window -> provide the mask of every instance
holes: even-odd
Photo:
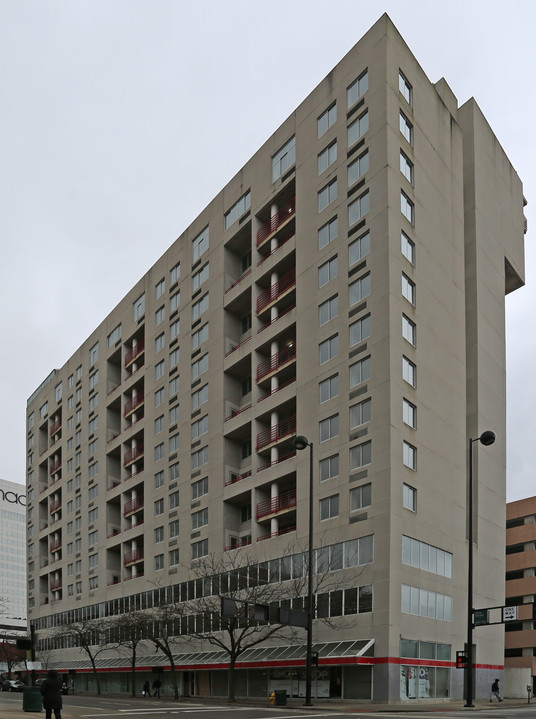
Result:
[[[174,368],[175,367],[179,364],[180,358],[180,348],[178,347],[171,351],[169,356],[170,364],[170,369]]]
[[[164,470],[160,471],[154,475],[155,485],[155,489],[157,489],[163,486],[164,486],[165,481],[164,474]]]
[[[412,87],[404,75],[400,70],[399,73],[399,90],[402,95],[408,103],[408,104],[412,105]]]
[[[202,313],[209,309],[209,294],[208,292],[192,305],[192,322],[198,319]]]
[[[192,263],[196,262],[209,248],[209,227],[207,226],[197,237],[193,239],[192,244]]]
[[[192,334],[192,351],[196,350],[201,344],[208,340],[209,332],[209,327],[208,322],[198,330]]]
[[[330,281],[334,279],[338,276],[338,260],[337,255],[320,266],[318,271],[319,279],[319,287],[321,288]]]
[[[319,229],[318,232],[319,249],[322,249],[326,246],[332,241],[337,238],[338,234],[338,221],[337,217],[335,217]]]
[[[295,137],[294,136],[289,140],[285,144],[272,158],[272,182],[274,182],[280,177],[295,163],[296,157]]]
[[[169,505],[170,511],[179,507],[179,491],[175,491],[169,495]]]
[[[408,277],[403,273],[402,276],[402,293],[403,297],[409,301],[413,305],[415,305],[415,283]]]
[[[371,489],[372,485],[369,483],[350,490],[350,512],[357,511],[367,507],[371,506]]]
[[[352,242],[349,246],[349,266],[351,266],[370,253],[370,233],[368,232]]]
[[[354,429],[370,421],[371,419],[371,398],[369,398],[351,407],[350,408],[350,429]]]
[[[164,569],[164,554],[159,554],[155,556],[155,570],[160,570]]]
[[[162,360],[156,364],[155,367],[155,379],[157,380],[163,377],[165,373],[165,362],[166,361]]]
[[[362,138],[369,128],[369,115],[367,109],[364,113],[348,126],[347,132],[348,148],[352,146]]]
[[[179,521],[178,519],[169,523],[169,537],[172,538],[179,536]]]
[[[90,458],[98,451],[98,439],[95,439],[95,440],[89,443],[88,446],[88,454]]]
[[[176,339],[179,335],[180,333],[180,319],[178,319],[170,325],[170,339],[172,340]]]
[[[98,543],[98,530],[89,533],[88,536],[88,546],[91,547]]]
[[[411,386],[416,387],[416,365],[404,356],[402,360],[402,373],[403,379],[411,385]]]
[[[99,343],[97,342],[90,348],[89,353],[89,366],[91,367],[98,361],[99,355]]]
[[[93,464],[89,465],[88,470],[88,476],[90,480],[98,474],[98,462],[94,462]],[[76,455],[77,461],[76,463],[78,467],[80,463],[80,462],[78,458],[79,454]]]
[[[180,376],[177,376],[170,380],[169,386],[170,398],[171,398],[179,392],[180,386]]]
[[[362,178],[369,169],[369,152],[368,150],[359,157],[348,166],[348,187],[349,187]]]
[[[371,463],[371,440],[360,445],[350,448],[350,469],[351,471],[367,465]]]
[[[192,394],[192,410],[196,409],[206,402],[208,401],[208,383]]]
[[[402,612],[405,613],[448,621],[452,621],[452,597],[434,592],[406,585],[402,585]]]
[[[192,442],[208,432],[208,427],[209,419],[208,415],[206,415],[192,424]]]
[[[95,507],[88,512],[88,524],[91,524],[98,520],[98,507]]]
[[[417,449],[406,441],[403,441],[403,461],[404,465],[413,470],[416,471],[417,453]]]
[[[318,192],[318,212],[321,212],[323,210],[337,198],[337,178],[336,178]]]
[[[159,406],[163,403],[164,399],[164,388],[160,388],[159,390],[155,391],[155,407]]]
[[[369,192],[367,191],[351,203],[348,207],[348,214],[349,226],[351,226],[357,222],[369,212],[370,204]]]
[[[196,379],[209,369],[209,354],[207,353],[200,358],[192,364],[192,381]]]
[[[416,513],[417,490],[414,488],[406,484],[403,484],[403,507],[408,509]]]
[[[192,560],[198,559],[208,555],[208,538],[203,540],[199,541],[192,544]]]
[[[196,500],[205,495],[208,494],[208,477],[203,478],[197,481],[192,484],[192,500]]]
[[[401,251],[404,257],[413,265],[415,264],[415,245],[413,241],[403,232],[401,232]]]
[[[338,335],[334,335],[334,336],[322,342],[319,346],[320,364],[323,364],[332,359],[338,355],[339,345],[339,340]]]
[[[133,316],[135,323],[139,320],[144,316],[145,312],[145,294],[142,294],[138,299],[134,301],[133,306]]]
[[[368,89],[368,70],[365,70],[359,78],[354,81],[347,89],[347,100],[348,108],[351,108],[364,94]]]
[[[155,435],[163,431],[165,424],[164,415],[162,415],[155,419],[154,424],[154,433]]]
[[[409,537],[403,535],[402,540],[402,563],[414,567],[448,578],[452,578],[452,569],[453,555],[449,552],[443,550],[439,548]]]
[[[154,503],[154,515],[157,516],[161,515],[164,511],[164,499],[162,498],[157,500]]]
[[[192,292],[195,292],[203,283],[209,279],[209,263],[207,262],[201,269],[192,275]]]
[[[176,433],[169,438],[169,453],[177,452],[179,450],[180,438],[180,433]]]
[[[319,500],[319,507],[320,519],[321,521],[332,518],[337,517],[339,513],[339,496],[338,494]]]
[[[334,318],[338,315],[338,308],[339,304],[337,294],[335,296],[329,299],[322,303],[319,307],[319,325],[321,326],[325,324],[329,321]]]
[[[339,392],[339,378],[338,374],[336,374],[324,380],[319,384],[320,392],[320,403],[325,402],[337,396]]]
[[[55,388],[55,399],[58,404],[62,399],[62,382],[60,382]]]
[[[162,306],[156,311],[155,316],[155,320],[156,326],[157,326],[163,322],[165,318],[165,306]]]
[[[180,549],[176,548],[169,551],[169,566],[175,566],[179,564],[179,550]]]
[[[245,459],[251,456],[252,452],[252,444],[250,439],[241,442],[241,459]]]
[[[400,150],[400,171],[412,185],[413,183],[413,172],[414,168],[413,164],[405,154]]]
[[[404,398],[403,401],[403,419],[404,423],[416,430],[416,416],[417,410],[416,406]]]
[[[338,476],[339,474],[339,456],[340,455],[336,454],[329,457],[322,459],[319,463],[319,470],[320,481],[325,481]]]
[[[81,581],[77,581],[76,584],[76,593],[77,595],[82,593],[82,583]]]
[[[207,463],[209,459],[209,453],[208,446],[206,446],[192,454],[192,471]]]
[[[230,209],[224,216],[224,228],[227,229],[233,225],[251,206],[251,192],[248,190]]]
[[[156,285],[155,289],[156,293],[156,299],[159,299],[165,292],[165,278],[162,278]]]
[[[371,357],[368,356],[355,363],[350,366],[350,388],[356,387],[363,382],[368,381],[371,377]]]
[[[400,112],[399,119],[399,128],[401,133],[410,145],[414,144],[413,143],[413,126],[411,123],[401,110]]]
[[[335,102],[331,107],[321,114],[317,121],[318,127],[318,139],[325,134],[329,128],[333,126],[337,119],[337,107]]]
[[[329,166],[336,162],[337,158],[337,141],[334,141],[331,145],[324,149],[318,156],[318,175],[322,174]]]
[[[173,285],[179,280],[181,270],[180,263],[179,261],[170,271],[170,284]]]
[[[95,431],[98,427],[99,422],[98,421],[98,415],[97,415],[90,420],[88,424],[88,434],[91,434],[95,432]]]
[[[161,460],[164,456],[164,443],[161,443],[154,447],[154,460],[155,462]]]
[[[404,217],[412,224],[414,224],[414,204],[406,194],[401,190],[401,211]]]
[[[354,306],[353,305],[369,296],[371,292],[371,281],[370,272],[355,281],[349,285],[349,296],[350,306]]]
[[[180,467],[179,462],[177,462],[169,466],[169,481],[172,482],[178,479],[180,475],[180,471],[179,473]]]
[[[77,405],[81,400],[82,392],[81,387],[80,387],[76,389],[76,399]]]
[[[170,426],[178,422],[180,414],[180,405],[177,405],[169,410],[169,422]]]
[[[319,423],[320,437],[320,443],[334,438],[339,435],[339,416],[340,415],[336,414],[323,420]]]
[[[208,523],[208,508],[192,513],[192,530],[195,530],[207,525]]]
[[[170,314],[172,314],[179,308],[181,300],[181,297],[180,290],[179,290],[173,294],[170,299]]]
[[[89,388],[90,390],[94,388],[98,382],[99,380],[99,370],[96,370],[89,378]]]
[[[411,345],[416,346],[416,326],[414,322],[410,320],[407,316],[403,315],[402,320],[402,335]]]
[[[89,411],[90,413],[96,409],[98,405],[98,401],[99,397],[98,393],[95,393],[89,400]]]
[[[154,539],[155,543],[159,543],[164,541],[164,527],[163,526],[155,528],[154,533]]]
[[[161,333],[160,335],[155,338],[155,351],[158,352],[162,350],[165,346],[165,333]]]

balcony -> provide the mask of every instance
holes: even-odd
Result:
[[[124,565],[126,566],[134,563],[139,562],[144,560],[144,549],[139,549],[137,550],[129,551],[124,553]]]
[[[296,433],[296,417],[295,415],[261,432],[257,436],[257,451],[276,443],[279,441]]]
[[[269,308],[277,301],[288,294],[292,290],[295,288],[296,282],[296,274],[295,269],[292,269],[266,290],[259,295],[257,299],[257,314]]]
[[[61,500],[58,500],[58,501],[51,503],[49,510],[49,514],[53,514],[57,512],[61,509],[62,504]]]
[[[246,272],[245,272],[232,284],[225,290],[225,294],[226,294],[236,286],[244,279],[249,275],[251,274],[252,270],[250,267]]]
[[[51,476],[60,470],[62,465],[61,459],[56,459],[52,464],[51,462],[49,473]]]
[[[226,416],[224,420],[226,422],[231,419],[237,416],[251,408],[251,403],[250,403],[239,409],[232,409],[230,415]]]
[[[60,550],[62,546],[62,540],[60,539],[50,543],[50,552],[52,553],[56,552]]]
[[[140,341],[137,345],[126,353],[124,362],[125,368],[132,364],[139,356],[143,354],[145,349],[144,342]]]
[[[57,418],[51,426],[50,429],[50,435],[51,437],[57,433],[61,428],[62,426],[62,422],[61,418]]]
[[[296,489],[292,489],[276,497],[258,503],[257,508],[257,521],[270,515],[276,514],[282,511],[287,510],[296,506],[296,502],[297,496]]]
[[[258,382],[293,362],[296,358],[296,343],[292,343],[269,358],[257,366],[257,382]]]
[[[50,591],[56,591],[62,588],[62,580],[60,579],[50,583]]]
[[[258,466],[257,472],[260,472],[269,468],[277,465],[297,455],[295,450],[283,456],[282,456],[277,459],[259,467]]]
[[[225,547],[224,551],[228,551],[236,549],[242,547],[251,545],[251,536],[248,536],[241,540],[237,541],[229,546]]]
[[[291,532],[296,531],[296,525],[287,527],[277,531],[263,535],[262,535],[257,538],[257,542],[262,541],[276,537],[284,535]]]
[[[257,232],[257,248],[259,248],[276,234],[282,227],[286,225],[295,214],[295,198],[293,198],[282,206]]]
[[[123,513],[125,517],[131,514],[141,510],[144,506],[144,498],[145,497],[141,496],[127,502],[124,506]]]
[[[144,404],[144,397],[143,393],[139,393],[135,396],[126,401],[124,409],[124,416],[125,418],[130,414],[134,412],[137,408]]]
[[[225,482],[225,486],[228,486],[240,481],[246,478],[251,476],[252,472],[250,470],[238,475],[232,476],[231,479]]]
[[[130,464],[131,464],[138,460],[144,456],[144,447],[142,443],[133,448],[125,453],[123,463],[125,468]]]
[[[231,343],[231,348],[225,353],[225,357],[229,356],[231,354],[237,350],[251,340],[252,336],[250,335],[244,340],[240,343],[235,345]]]

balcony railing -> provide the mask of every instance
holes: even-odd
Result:
[[[252,270],[250,267],[245,273],[241,275],[238,279],[225,290],[225,294],[226,294],[233,288],[237,285],[250,274],[251,274]]]
[[[144,456],[144,447],[142,442],[135,447],[125,453],[124,458],[124,465],[125,467],[129,464],[135,461],[140,458]]]
[[[293,198],[280,208],[257,232],[257,247],[258,247],[295,214],[295,198]]]
[[[124,417],[131,413],[138,407],[144,403],[144,393],[139,393],[135,396],[126,401],[124,409]]]
[[[144,498],[145,497],[141,496],[129,501],[125,504],[123,512],[124,516],[131,513],[141,510],[144,506]]]
[[[277,441],[293,434],[296,432],[296,417],[295,415],[261,432],[257,436],[257,451]]]
[[[136,347],[131,349],[125,354],[125,358],[124,363],[126,368],[130,364],[140,355],[144,352],[145,347],[143,341],[139,341]]]
[[[62,543],[61,539],[50,543],[50,552],[56,552],[61,548],[62,544]]]
[[[257,331],[258,334],[262,332],[279,320],[286,316],[291,310],[295,309],[296,305],[292,303],[292,305],[279,314],[275,318],[271,319]]]
[[[265,377],[288,363],[296,358],[296,344],[294,343],[276,353],[266,360],[260,363],[257,367],[257,381],[259,381]]]
[[[50,469],[49,474],[52,475],[59,471],[61,468],[61,459],[57,459],[50,465]]]
[[[257,402],[260,402],[271,396],[284,389],[296,381],[296,377],[292,377],[291,379],[281,384],[280,384],[269,392],[258,399]]]
[[[257,264],[258,268],[260,266],[273,255],[276,251],[280,249],[291,239],[295,238],[295,234],[293,234],[279,241],[278,245],[269,253],[262,258]]]
[[[225,353],[225,357],[229,356],[231,354],[251,340],[252,336],[250,335],[244,340],[240,343],[236,345],[231,345],[231,348]]]
[[[250,403],[245,406],[239,409],[232,409],[230,414],[226,417],[225,417],[224,421],[227,421],[235,417],[244,412],[250,408],[251,408],[251,403]]]
[[[59,417],[52,425],[50,429],[50,436],[53,436],[60,429],[62,425],[62,421]]]
[[[120,583],[121,581],[120,577],[115,576],[111,581],[107,583],[107,586],[112,586]]]
[[[257,506],[257,520],[262,518],[296,506],[296,496],[297,498],[296,488],[283,493],[277,497],[272,498],[259,503]]]
[[[225,486],[228,486],[240,481],[241,480],[251,476],[252,472],[250,470],[238,475],[233,477],[229,480],[225,482]]]
[[[294,451],[264,465],[258,467],[257,472],[259,472],[281,463],[297,455],[295,449]]]
[[[257,542],[261,541],[275,537],[284,535],[291,532],[296,531],[296,526],[292,526],[290,527],[284,528],[275,532],[270,533],[262,535],[257,538]]]
[[[50,583],[50,589],[51,591],[55,591],[59,590],[62,586],[62,581],[60,578],[60,580],[53,582]]]
[[[294,287],[296,283],[296,276],[295,269],[292,269],[291,271],[284,275],[276,282],[258,296],[257,301],[257,313],[259,313],[269,305],[274,302],[280,297]]]
[[[251,536],[249,536],[237,542],[226,547],[225,546],[225,551],[228,551],[242,547],[251,545]]]
[[[125,552],[124,557],[124,565],[131,564],[135,562],[142,561],[144,558],[144,553],[143,549],[133,550],[134,551]]]
[[[51,514],[58,512],[61,509],[62,503],[61,501],[56,501],[50,505],[49,512]]]

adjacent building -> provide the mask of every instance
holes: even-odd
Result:
[[[15,636],[21,632],[27,633],[27,585],[26,562],[26,505],[25,486],[20,484],[0,479],[0,549],[1,553],[0,564],[0,638]]]
[[[85,654],[56,636],[57,626],[91,617],[107,620],[123,612],[220,590],[222,582],[194,583],[192,567],[209,555],[236,557],[241,551],[269,570],[270,581],[284,583],[304,571],[300,557],[308,537],[309,451],[313,452],[315,571],[332,573],[334,589],[317,594],[313,632],[319,664],[315,687],[325,696],[389,701],[462,696],[463,677],[455,667],[455,651],[463,649],[466,634],[468,438],[490,428],[498,435],[493,447],[475,449],[475,607],[504,603],[505,485],[505,295],[524,284],[524,202],[521,182],[473,98],[460,105],[444,78],[433,84],[385,14],[290,116],[63,365],[52,372],[28,400],[29,615],[50,667],[76,671],[79,688],[92,687]],[[304,641],[296,645],[260,647],[239,660],[237,694],[264,697],[273,686],[303,695]],[[183,694],[226,695],[226,655],[179,642],[176,659]],[[479,633],[475,658],[477,695],[485,694],[504,666],[502,626]],[[109,689],[126,688],[128,659],[111,653],[97,659]],[[137,653],[140,675],[166,663],[149,642]],[[297,453],[293,441],[298,434],[306,436],[313,447]]]

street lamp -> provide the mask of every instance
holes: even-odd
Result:
[[[490,446],[495,442],[496,436],[493,431],[487,430],[475,439],[469,438],[469,461],[468,514],[468,576],[467,599],[467,634],[466,657],[466,700],[465,707],[473,707],[473,640],[472,636],[473,628],[473,513],[473,444],[478,441],[485,446]]]
[[[306,657],[306,693],[304,706],[312,706],[311,696],[312,676],[312,631],[313,609],[313,443],[308,441],[305,436],[299,435],[294,440],[294,446],[296,450],[303,450],[308,446],[310,451],[309,494],[309,510],[308,563],[308,582],[307,605],[307,634]]]

